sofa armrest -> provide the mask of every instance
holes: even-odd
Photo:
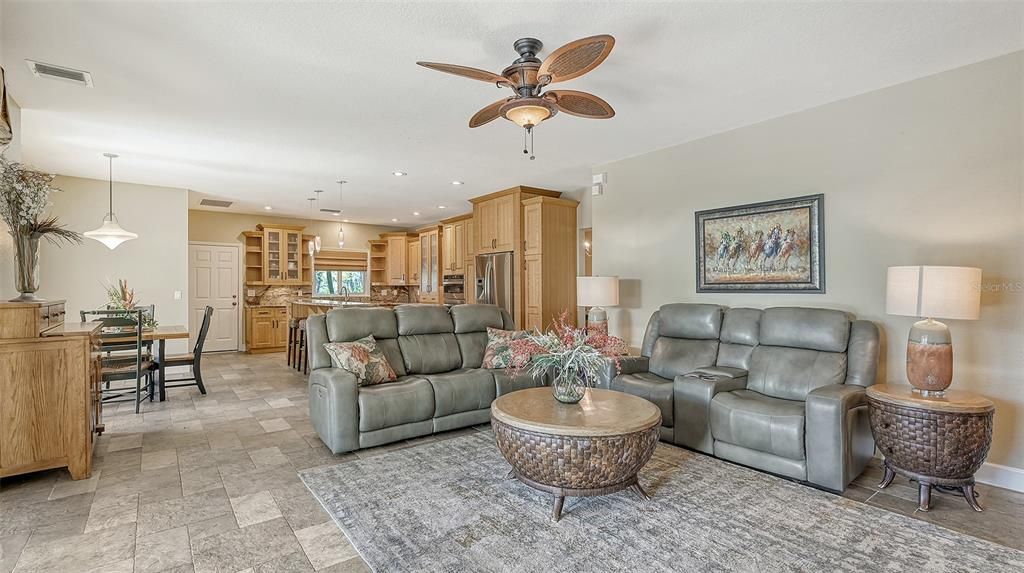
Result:
[[[732,378],[728,377],[692,376],[688,375],[676,376],[673,382],[674,434],[673,443],[701,451],[713,455],[713,439],[710,428],[710,406],[715,394],[746,388],[747,379],[745,375]]]
[[[359,388],[358,381],[352,373],[340,368],[320,368],[311,371],[309,377],[309,410],[311,422],[323,442],[336,454],[359,449],[359,415],[358,396]]]
[[[649,358],[644,356],[624,356],[617,359],[605,358],[602,366],[598,373],[598,379],[594,387],[605,389],[609,389],[612,381],[617,375],[624,374],[634,374],[648,371],[649,365]]]
[[[817,388],[808,393],[805,403],[805,438],[807,473],[807,480],[840,493],[863,469],[875,451],[868,418],[865,387],[853,384],[834,384]]]

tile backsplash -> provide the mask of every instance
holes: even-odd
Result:
[[[279,286],[272,286],[270,287],[254,287],[256,293],[255,297],[246,297],[246,303],[250,306],[281,306],[286,305],[292,299],[303,297],[309,297],[311,293],[311,287]]]
[[[390,303],[399,303],[416,302],[418,295],[418,288],[414,287],[392,286],[372,286],[370,296],[371,302]],[[387,294],[384,294],[386,290]]]

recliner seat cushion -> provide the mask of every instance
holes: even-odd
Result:
[[[428,420],[433,416],[435,410],[433,386],[426,379],[413,376],[406,376],[392,382],[370,386],[360,387],[358,395],[359,417],[359,432],[367,432],[400,425]]]
[[[684,375],[700,367],[715,365],[719,344],[717,340],[695,340],[660,336],[655,343],[650,358],[649,371],[671,381],[676,375]]]
[[[805,460],[805,402],[772,398],[747,389],[718,393],[711,402],[710,419],[712,434],[715,440],[795,460]]]
[[[809,391],[822,386],[844,383],[847,369],[847,355],[843,353],[825,352],[807,349],[769,346],[758,346],[754,350],[750,360],[747,389],[773,397],[790,400],[805,400]]]
[[[496,396],[494,376],[490,371],[482,369],[463,369],[445,373],[424,375],[433,388],[435,409],[433,414],[434,418],[460,413],[489,408]]]
[[[672,427],[674,422],[673,411],[673,380],[660,377],[654,374],[643,372],[643,373],[617,375],[611,382],[610,389],[622,392],[646,399],[654,404],[661,410],[662,418],[662,426]]]

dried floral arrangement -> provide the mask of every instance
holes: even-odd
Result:
[[[585,385],[590,386],[596,381],[599,370],[611,359],[617,370],[619,360],[628,353],[628,347],[622,339],[603,332],[589,332],[585,329],[578,327],[571,322],[567,311],[563,311],[548,333],[532,332],[511,342],[514,369],[520,370],[526,369],[536,377],[555,370],[564,376],[571,376],[581,380]]]
[[[23,164],[11,161],[0,155],[0,216],[7,225],[12,236],[29,236],[44,237],[54,245],[77,243],[82,244],[82,236],[60,224],[57,217],[43,217],[44,213],[49,204],[49,194],[58,190],[52,186],[53,176],[27,168]]]

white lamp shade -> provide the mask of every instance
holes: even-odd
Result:
[[[969,267],[925,266],[899,266],[889,267],[887,275],[886,310],[887,314],[932,318],[973,320],[979,318],[982,269]]]
[[[577,277],[577,305],[586,307],[599,306],[616,306],[619,302],[619,280],[617,276],[602,277]]]
[[[117,222],[111,219],[105,219],[100,228],[82,233],[85,237],[99,241],[112,250],[124,242],[130,240],[135,239],[139,236],[135,233],[122,229]]]

